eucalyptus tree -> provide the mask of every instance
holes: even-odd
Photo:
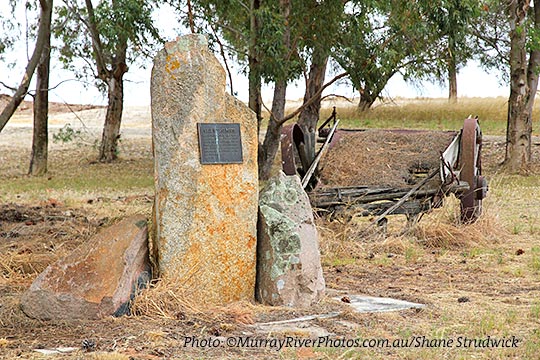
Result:
[[[382,92],[391,78],[398,72],[405,72],[433,60],[435,54],[430,50],[434,37],[422,7],[423,1],[413,2],[402,0],[393,1],[353,1],[346,8],[343,29],[337,39],[337,44],[334,49],[333,56],[340,66],[348,72],[350,80],[360,96],[358,108],[361,112],[370,108]]]
[[[504,164],[509,172],[518,172],[529,169],[531,158],[531,141],[533,118],[533,107],[538,86],[538,75],[540,71],[540,0],[486,0],[482,3],[481,16],[472,28],[478,49],[477,55],[483,66],[489,69],[503,70],[503,80],[509,84],[510,92],[508,103],[505,159]]]
[[[149,0],[100,0],[96,5],[90,0],[63,0],[63,5],[58,9],[59,17],[58,22],[64,25],[55,32],[63,44],[60,50],[60,58],[66,67],[74,71],[79,78],[90,77],[96,79],[98,88],[107,93],[108,102],[105,120],[99,152],[99,160],[103,162],[111,162],[117,158],[117,150],[123,108],[124,94],[123,81],[129,65],[141,57],[149,56],[154,44],[161,41],[158,31],[154,25],[152,19],[153,2]]]
[[[303,22],[308,30],[302,38],[304,55],[306,62],[304,69],[305,82],[304,107],[298,117],[298,123],[302,128],[306,137],[306,147],[308,158],[312,160],[315,156],[315,147],[317,124],[319,120],[322,96],[322,89],[324,85],[327,71],[327,65],[329,61],[336,36],[340,33],[344,12],[344,8],[347,2],[343,0],[326,1],[324,4],[316,1],[306,2],[306,10],[302,12]]]
[[[34,97],[33,108],[33,135],[32,148],[29,171],[30,175],[41,175],[47,172],[48,146],[48,112],[49,70],[51,47],[51,28],[53,9],[53,0],[27,0],[23,5],[27,14],[36,14],[38,25],[26,23],[27,38],[36,39],[33,53],[27,65],[23,79],[16,90],[7,85],[3,85],[14,90],[15,94],[0,115],[0,131],[9,120],[26,95],[29,94],[29,86],[35,72],[37,72],[37,77],[35,94],[30,94]],[[14,34],[16,26],[13,21],[0,17],[0,22],[5,30],[4,35],[0,40],[0,57],[6,46],[11,49],[15,40]],[[12,13],[16,12],[18,4],[14,1],[10,1],[10,6]]]
[[[50,64],[51,50],[51,29],[53,5],[53,0],[40,0],[41,14],[40,22],[44,22],[42,27],[40,23],[40,31],[45,32],[41,35],[44,39],[44,44],[36,71],[37,75],[36,88],[33,105],[33,134],[32,149],[29,170],[29,174],[34,175],[42,175],[47,172],[48,154],[48,104]]]
[[[288,121],[301,114],[300,125],[304,127],[310,135],[308,139],[308,147],[313,151],[315,146],[313,137],[320,107],[321,95],[324,89],[336,81],[346,76],[346,72],[337,75],[325,83],[326,63],[335,38],[340,28],[340,18],[343,13],[344,0],[318,0],[293,2],[286,0],[280,0],[275,14],[274,29],[264,29],[269,22],[261,21],[260,29],[266,30],[266,34],[262,32],[258,42],[258,51],[264,63],[260,70],[265,81],[274,83],[274,92],[270,117],[264,139],[259,154],[259,173],[261,180],[269,177],[274,160],[279,147],[282,126]],[[306,94],[302,105],[291,113],[285,114],[286,87],[289,82],[301,76],[306,74]],[[306,65],[310,64],[309,73]]]
[[[472,26],[481,13],[481,4],[476,0],[443,0],[436,2],[427,1],[421,3],[428,27],[432,35],[427,50],[433,53],[432,60],[424,63],[420,63],[412,69],[411,73],[413,77],[431,79],[441,82],[448,81],[449,99],[452,103],[457,101],[457,76],[459,69],[474,57],[476,48],[474,47]]]
[[[530,0],[506,0],[509,28],[510,50],[509,54],[510,80],[510,94],[508,104],[507,134],[505,164],[511,172],[528,170],[531,159],[532,111],[538,86],[538,78],[540,70],[540,0],[534,0],[533,6]]]
[[[503,0],[486,0],[482,2],[478,16],[472,18],[472,22],[469,28],[472,36],[475,57],[486,70],[501,70],[501,80],[508,83],[509,65],[510,41],[509,35],[510,33],[507,5],[507,1]]]

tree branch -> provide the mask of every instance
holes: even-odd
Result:
[[[278,121],[278,125],[282,125],[287,121],[293,118],[299,114],[303,109],[310,105],[314,103],[324,90],[338,80],[349,75],[347,71],[336,76],[331,80],[329,82],[322,86],[320,90],[318,91],[310,98],[305,102],[300,107],[290,114],[286,116],[282,119]]]
[[[0,85],[1,85],[10,90],[14,92],[18,91],[17,90],[17,88],[13,87],[10,86],[1,81],[0,80]]]
[[[250,10],[249,6],[240,0],[236,0],[236,4],[237,2],[243,9],[244,7],[244,11],[245,9],[248,14],[250,11]]]
[[[90,33],[92,40],[92,46],[95,54],[98,76],[104,81],[107,77],[107,73],[109,72],[104,61],[103,56],[102,45],[97,27],[93,5],[91,0],[85,0],[86,6],[88,13],[88,25]]]
[[[354,102],[349,98],[345,96],[337,94],[329,94],[322,97],[321,100],[322,101],[329,98],[340,98],[345,100],[350,103]]]
[[[226,70],[227,73],[229,78],[231,95],[234,96],[233,85],[233,78],[228,64],[226,55],[224,49],[224,47],[217,34],[215,29],[211,24],[210,27],[211,28],[214,35],[217,43],[218,43],[220,49],[220,53],[223,59]]]
[[[8,104],[0,114],[0,132],[1,132],[17,108],[23,100],[25,95],[28,93],[28,90],[32,77],[39,62],[46,43],[46,30],[51,21],[52,13],[52,2],[42,0],[41,4],[45,3],[45,6],[41,6],[38,34],[34,51],[28,63],[24,74],[20,84],[17,90]]]

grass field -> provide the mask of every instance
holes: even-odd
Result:
[[[461,128],[464,119],[470,116],[478,116],[484,133],[492,135],[504,135],[506,131],[507,98],[500,97],[496,98],[461,98],[457,104],[450,104],[447,99],[398,99],[375,104],[372,109],[364,113],[358,113],[354,105],[347,107],[338,107],[337,111],[343,127],[362,128],[402,128],[444,130],[453,130]],[[540,113],[540,106],[537,102],[533,111],[535,119]],[[328,117],[332,110],[327,108],[322,111],[322,117]],[[539,134],[537,128],[535,134]]]
[[[86,240],[101,227],[127,215],[141,213],[150,216],[153,179],[150,138],[123,139],[119,162],[112,164],[95,163],[96,151],[91,146],[72,144],[51,146],[48,176],[37,178],[26,176],[30,146],[3,146],[0,150],[0,205],[28,212],[52,212],[60,219],[50,223],[27,224],[0,216],[0,358],[48,359],[32,350],[40,347],[79,346],[84,339],[95,339],[95,351],[87,353],[81,350],[57,357],[63,359],[132,359],[191,358],[372,359],[540,359],[540,173],[533,171],[528,177],[500,173],[498,165],[504,155],[505,99],[462,99],[458,105],[449,106],[445,100],[411,100],[381,105],[361,117],[351,108],[339,108],[338,113],[345,126],[378,128],[391,127],[458,130],[468,114],[479,115],[485,134],[493,135],[485,141],[484,167],[491,187],[484,205],[484,214],[476,224],[458,225],[459,202],[449,198],[444,207],[424,216],[419,223],[404,232],[405,219],[399,216],[391,217],[387,236],[361,237],[362,231],[370,219],[351,214],[344,218],[317,217],[324,273],[329,295],[318,305],[308,309],[271,308],[255,304],[239,304],[219,309],[201,309],[187,299],[176,299],[159,286],[144,295],[138,316],[83,322],[40,322],[26,318],[18,308],[18,299],[39,272],[49,264]],[[331,337],[372,341],[387,339],[394,346],[369,348],[323,347],[319,348],[253,349],[221,348],[203,350],[183,347],[184,336],[241,336],[252,333],[268,338],[291,336],[313,338],[323,330]],[[426,304],[426,308],[387,313],[355,314],[334,298],[344,293],[391,297]],[[303,326],[280,328],[258,333],[250,323],[289,319],[300,315],[328,313],[337,309],[343,312],[336,318],[315,320]],[[488,338],[516,340],[517,347],[473,347]],[[540,163],[540,151],[534,146],[534,163]],[[424,346],[406,348],[405,341]],[[182,309],[182,317],[174,317],[175,309]],[[166,295],[166,304],[160,304],[157,299]]]

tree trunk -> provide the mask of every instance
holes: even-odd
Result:
[[[527,71],[527,80],[530,91],[527,104],[527,108],[532,117],[535,98],[536,93],[538,88],[540,67],[540,50],[538,47],[534,47],[531,51],[529,57],[529,61]],[[540,0],[534,0],[534,28],[538,31],[540,31]]]
[[[271,114],[264,141],[259,151],[259,179],[264,181],[269,179],[273,174],[273,168],[281,170],[281,156],[279,156],[276,163],[276,155],[280,146],[281,130],[284,122],[286,98],[287,77],[275,80],[274,94],[272,104]],[[286,49],[290,49],[291,45],[290,38],[289,18],[290,12],[290,0],[280,0],[280,10],[285,22],[285,28],[283,34],[283,44]],[[284,66],[288,66],[289,58],[282,58]]]
[[[377,98],[373,96],[372,97],[370,93],[364,90],[360,90],[359,93],[360,93],[360,97],[358,105],[358,111],[360,112],[364,112],[370,109],[376,99]]]
[[[275,83],[274,94],[272,104],[272,113],[270,117],[267,129],[259,158],[259,179],[264,181],[269,179],[272,174],[272,169],[277,152],[280,146],[280,141],[282,125],[281,121],[284,117],[284,113],[286,100],[286,94],[287,82],[282,80]]]
[[[308,158],[311,162],[315,157],[316,136],[317,126],[319,119],[321,104],[321,95],[319,94],[314,102],[303,109],[299,116],[298,124],[299,124],[306,135],[305,141]],[[304,104],[318,93],[324,84],[328,56],[319,55],[321,54],[315,48],[309,73],[306,83],[306,87],[304,99]]]
[[[509,0],[508,4],[510,28],[510,94],[508,104],[507,131],[505,165],[509,171],[514,172],[524,171],[528,169],[531,157],[531,140],[532,128],[531,113],[528,106],[528,100],[531,94],[527,79],[526,42],[527,34],[525,22],[526,15],[529,4],[529,0]]]
[[[108,103],[106,117],[103,131],[99,157],[99,162],[111,162],[117,159],[118,150],[117,148],[120,135],[120,130],[123,107],[123,73],[118,77],[112,77],[107,81],[108,89]]]
[[[261,80],[259,58],[257,50],[258,38],[258,22],[256,12],[260,6],[260,0],[250,0],[250,38],[248,59],[249,73],[248,77],[249,83],[249,102],[248,104],[249,108],[255,112],[257,120],[257,134],[259,134],[262,121],[262,110],[261,87]]]
[[[102,51],[103,47],[101,42],[92,2],[91,0],[85,0],[86,7],[88,14],[88,28],[92,41],[93,56],[96,62],[97,72],[99,78],[106,83],[108,92],[108,103],[99,154],[99,162],[111,162],[117,159],[118,150],[117,148],[120,135],[120,130],[123,107],[123,76],[128,70],[126,59],[128,39],[124,34],[118,34],[118,43],[112,61],[111,69],[107,68],[107,62]],[[113,1],[112,6],[118,6],[117,2]]]
[[[454,50],[453,41],[450,40],[448,50],[448,59],[447,63],[448,69],[449,94],[449,103],[457,103],[457,70],[455,54]]]
[[[251,110],[255,112],[257,121],[257,128],[259,134],[262,121],[262,110],[261,87],[261,78],[260,74],[258,61],[254,58],[250,56],[249,60],[249,73],[248,77],[249,85],[249,94],[248,105]]]
[[[37,68],[37,74],[36,93],[33,106],[33,136],[31,160],[29,170],[29,174],[34,175],[44,175],[47,171],[48,147],[48,103],[50,60],[51,16],[46,16],[41,20],[49,22],[39,29],[45,32],[44,36],[45,40],[39,64]],[[47,7],[47,11],[53,7],[53,0],[41,2]]]
[[[46,43],[46,37],[47,33],[50,33],[50,26],[52,14],[52,1],[48,2],[48,1],[43,0],[39,2],[41,3],[40,20],[38,30],[38,34],[34,50],[25,70],[25,73],[17,90],[10,101],[0,114],[0,132],[1,132],[11,117],[26,95],[33,75],[37,66],[40,61],[42,53]]]

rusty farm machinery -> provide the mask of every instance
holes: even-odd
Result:
[[[386,223],[388,215],[404,214],[410,222],[416,221],[420,215],[442,205],[443,198],[452,193],[460,200],[461,223],[475,222],[482,212],[482,201],[485,197],[488,189],[487,181],[482,175],[481,157],[482,135],[478,119],[470,117],[465,119],[463,128],[457,131],[339,129],[335,108],[332,114],[317,130],[318,136],[317,142],[322,144],[316,153],[314,142],[297,123],[284,127],[282,134],[282,152],[283,170],[288,175],[298,174],[302,179],[302,183],[308,192],[313,207],[319,211],[324,210],[337,214],[346,210],[353,210],[356,215],[375,217],[372,224]]]

